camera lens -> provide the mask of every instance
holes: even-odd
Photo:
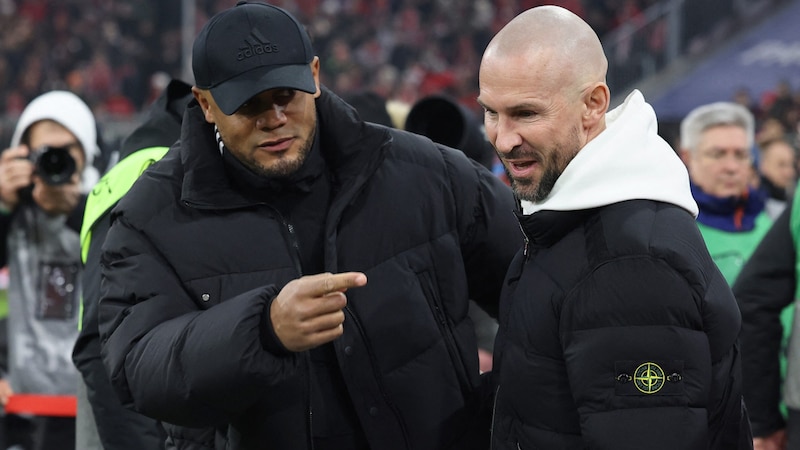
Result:
[[[76,169],[76,164],[67,147],[45,147],[36,152],[36,156],[34,161],[36,173],[48,184],[53,185],[63,184],[69,181]]]

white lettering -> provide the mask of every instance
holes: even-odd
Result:
[[[757,45],[748,49],[741,54],[739,58],[740,63],[745,66],[758,64],[769,65],[776,65],[781,67],[800,66],[800,42],[784,42],[776,40],[768,40],[761,42]]]

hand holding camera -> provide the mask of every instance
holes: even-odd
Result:
[[[10,210],[15,209],[20,199],[20,191],[31,184],[33,174],[34,166],[28,159],[29,150],[27,146],[22,145],[4,150],[0,157],[0,199],[5,209]]]
[[[47,213],[52,215],[69,213],[77,205],[80,195],[79,189],[80,176],[77,170],[77,164],[68,147],[44,146],[31,151],[24,145],[5,150],[0,157],[0,198],[7,209],[12,210],[26,197],[26,188],[33,187],[30,196],[37,205]]]

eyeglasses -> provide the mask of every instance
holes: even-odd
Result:
[[[705,151],[698,152],[698,156],[702,158],[714,161],[722,161],[731,158],[733,158],[736,162],[744,164],[752,162],[752,156],[750,152],[746,150],[736,150],[730,151],[723,149],[712,149]]]

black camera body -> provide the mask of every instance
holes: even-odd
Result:
[[[40,177],[44,182],[50,185],[60,185],[69,182],[77,167],[76,162],[69,152],[69,147],[43,146],[31,151],[28,158],[35,165],[34,173]]]

